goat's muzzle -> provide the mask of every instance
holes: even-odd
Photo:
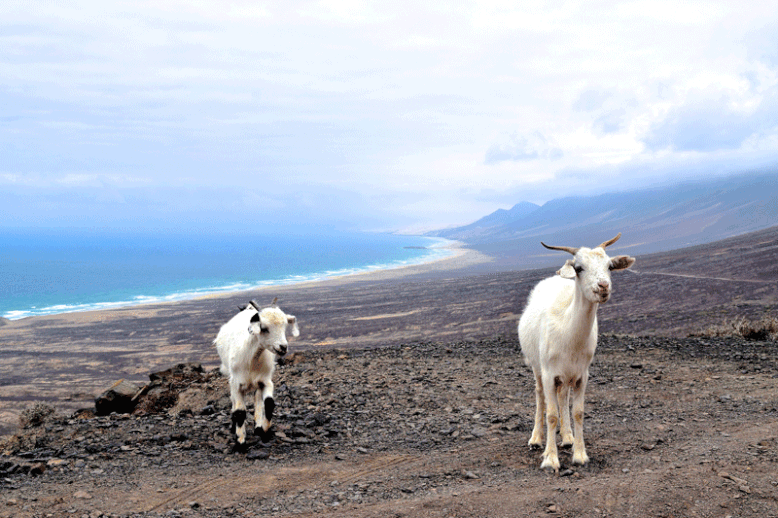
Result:
[[[277,345],[279,346],[274,346],[274,351],[277,355],[282,356],[286,355],[288,351],[288,346],[286,345]]]
[[[600,302],[603,303],[608,301],[611,293],[610,290],[610,284],[606,282],[602,281],[598,283],[597,288],[593,290],[596,295],[600,298]]]

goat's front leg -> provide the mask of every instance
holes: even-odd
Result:
[[[567,383],[563,383],[557,391],[558,401],[561,408],[560,417],[560,424],[561,446],[564,448],[570,447],[574,442],[573,432],[571,428],[569,395],[570,389],[569,385]]]
[[[255,434],[259,436],[263,443],[273,440],[274,434],[271,430],[272,421],[275,405],[273,394],[274,386],[272,380],[265,380],[258,383],[258,389],[255,394]]]
[[[535,379],[536,411],[534,425],[531,437],[528,443],[530,448],[539,448],[542,446],[543,438],[543,434],[544,420],[546,408],[542,378],[540,374],[533,371]]]
[[[560,377],[547,374],[543,374],[543,383],[546,405],[546,423],[547,427],[546,446],[545,450],[542,456],[543,460],[541,464],[541,469],[551,468],[557,473],[560,467],[556,442],[556,433],[559,422],[559,402],[557,396],[559,387],[562,382]]]
[[[238,442],[241,446],[245,443],[246,435],[245,423],[247,414],[241,384],[230,378],[230,393],[232,404],[231,419],[232,423],[231,428],[233,433],[236,433]]]
[[[585,372],[583,376],[577,381],[573,389],[573,415],[575,430],[575,435],[573,445],[573,456],[572,460],[573,464],[584,465],[588,463],[589,459],[586,452],[583,435],[584,403],[584,396],[586,387],[588,380],[588,372]]]

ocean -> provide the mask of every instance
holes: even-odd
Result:
[[[434,261],[452,254],[445,246],[449,241],[438,238],[372,233],[335,233],[311,235],[290,234],[245,236],[240,235],[147,234],[66,230],[34,231],[6,231],[0,231],[0,316],[12,320],[32,316],[121,307],[147,303],[184,300],[204,295],[232,292],[273,285],[282,285]]]

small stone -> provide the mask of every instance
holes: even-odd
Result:
[[[252,451],[246,455],[246,459],[249,460],[263,460],[268,459],[270,455],[269,452],[265,451]]]
[[[362,447],[358,447],[357,446],[356,451],[363,454],[368,454],[369,452],[366,448]]]
[[[559,507],[557,505],[553,504],[549,504],[546,510],[547,513],[556,513],[559,511]]]
[[[464,478],[469,479],[476,479],[480,478],[479,476],[471,471],[464,471],[463,474]]]
[[[560,473],[560,476],[563,477],[572,476],[575,472],[571,469],[566,469]]]
[[[78,492],[74,493],[73,497],[77,499],[87,500],[92,499],[91,495],[85,491],[76,491]]]
[[[41,462],[34,465],[30,467],[29,474],[33,476],[37,476],[41,475],[45,472],[47,467],[46,463]]]

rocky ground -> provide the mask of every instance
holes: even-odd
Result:
[[[472,341],[418,342],[377,348],[304,351],[292,354],[277,372],[275,442],[266,445],[251,436],[246,451],[236,451],[229,429],[229,401],[225,380],[215,371],[171,370],[142,399],[134,414],[97,417],[91,411],[45,416],[6,442],[0,462],[0,516],[342,516],[365,517],[562,516],[675,517],[778,516],[778,362],[775,343],[728,338],[644,338],[604,335],[592,366],[585,426],[590,465],[582,468],[570,466],[570,451],[562,451],[559,475],[539,470],[540,452],[527,448],[534,403],[531,372],[522,363],[514,337]]]

